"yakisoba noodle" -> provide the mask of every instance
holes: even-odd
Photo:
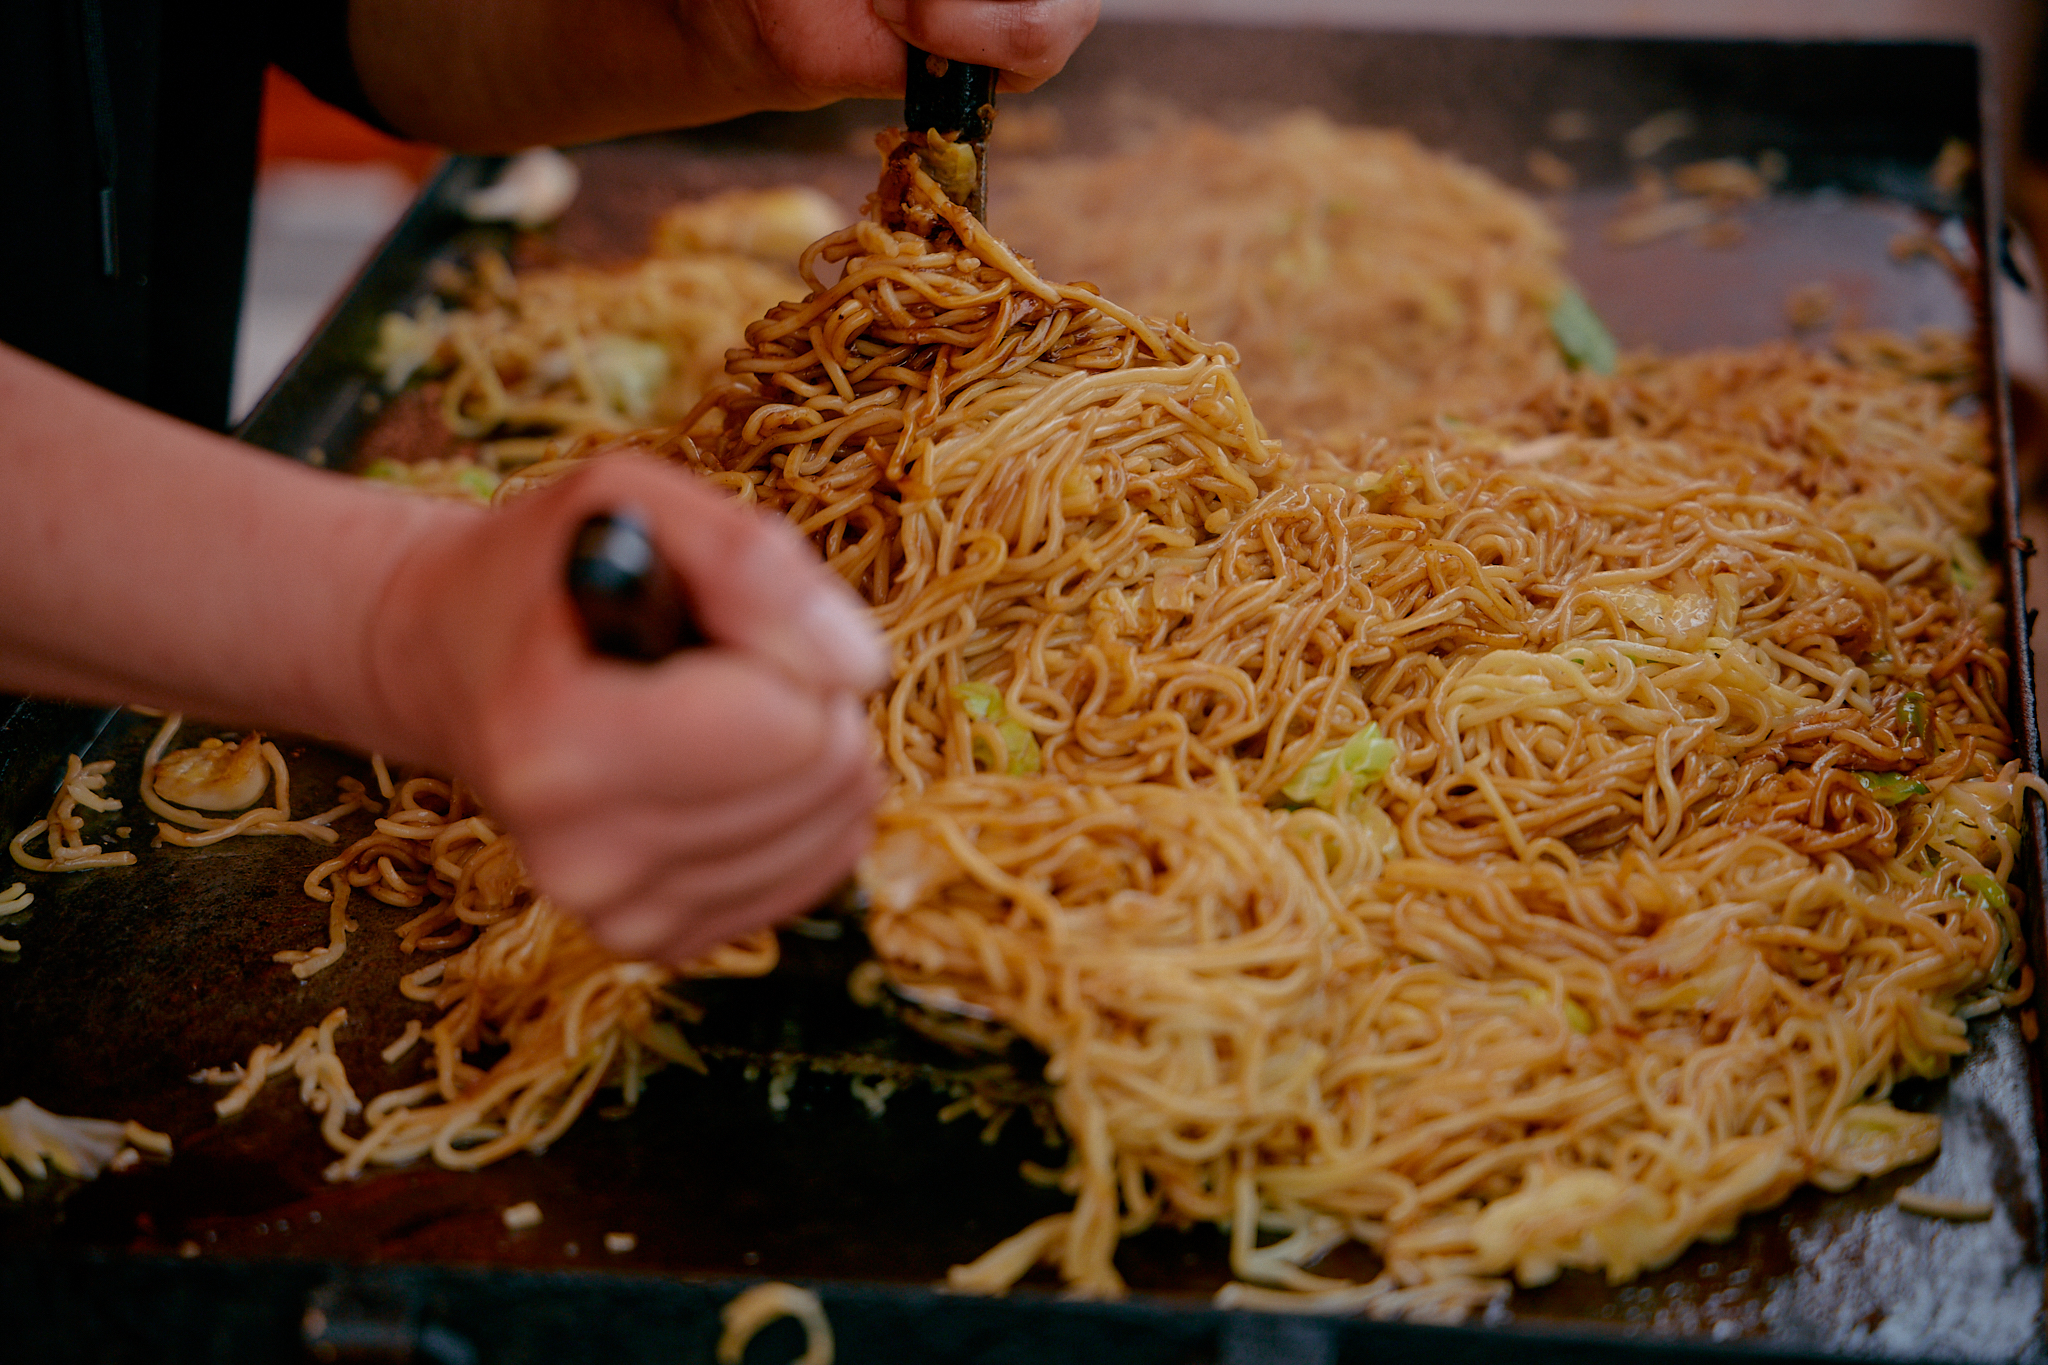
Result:
[[[471,1170],[518,1151],[542,1151],[575,1121],[600,1087],[615,1086],[633,1103],[647,1074],[670,1062],[702,1068],[673,1020],[695,1021],[696,1010],[664,989],[679,975],[759,976],[777,965],[776,939],[767,931],[723,947],[688,968],[620,961],[597,946],[580,925],[534,894],[514,847],[458,783],[419,776],[388,789],[373,831],[307,874],[306,894],[330,905],[331,943],[323,953],[280,955],[302,977],[324,970],[344,952],[355,896],[419,913],[397,927],[406,950],[447,953],[401,978],[401,993],[441,1012],[423,1032],[431,1053],[431,1079],[360,1101],[335,1062],[330,1075],[307,1070],[333,1054],[332,1034],[345,1020],[335,1016],[288,1048],[261,1046],[243,1071],[208,1073],[206,1079],[254,1086],[292,1064],[300,1068],[303,1094],[323,1117],[322,1134],[340,1154],[329,1177],[350,1178],[371,1165],[396,1165],[427,1156],[446,1167]],[[468,1059],[490,1047],[503,1051],[487,1069]]]
[[[953,1274],[962,1289],[1001,1290],[1044,1260],[1082,1292],[1115,1294],[1118,1238],[1159,1222],[1229,1224],[1234,1302],[1450,1317],[1569,1265],[1627,1279],[1809,1181],[1835,1189],[1932,1153],[1939,1121],[1886,1103],[1896,1079],[1941,1073],[1967,1048],[1962,1020],[2027,994],[2008,894],[2018,820],[1993,578],[1973,556],[1989,490],[1982,427],[1949,412],[1961,358],[1936,346],[1867,342],[1826,357],[1773,348],[1627,366],[1617,378],[1555,378],[1480,424],[1405,429],[1350,471],[1266,441],[1226,348],[1037,275],[897,156],[872,220],[821,240],[803,258],[810,295],[759,320],[728,365],[737,382],[654,445],[804,528],[872,605],[894,648],[895,681],[873,710],[897,779],[864,871],[875,951],[900,984],[978,1005],[1043,1048],[1072,1153],[1062,1181],[1076,1202]],[[511,845],[455,785],[419,778],[390,791],[376,829],[309,879],[344,927],[355,895],[413,909],[408,946],[452,952],[406,978],[406,993],[439,1006],[432,1080],[351,1106],[311,1042],[300,1053],[344,1173],[425,1154],[464,1167],[548,1142],[600,1087],[694,1055],[665,1016],[667,970],[611,960],[528,889]],[[1307,1267],[1346,1240],[1378,1253],[1379,1276],[1348,1284]],[[769,940],[722,968],[767,970]]]
[[[459,289],[453,310],[431,300],[411,313],[386,314],[372,361],[394,391],[420,371],[438,378],[438,413],[451,435],[483,443],[484,460],[379,468],[379,476],[444,492],[488,492],[491,475],[537,455],[556,437],[627,430],[680,417],[720,376],[724,351],[737,342],[744,325],[798,286],[786,264],[805,243],[844,219],[833,203],[811,189],[791,187],[762,191],[736,191],[672,210],[656,225],[649,258],[615,270],[573,265],[513,273],[500,255],[483,254]]]
[[[1493,429],[1381,451],[1370,474],[1318,480],[1263,440],[1223,349],[1037,276],[898,158],[909,208],[821,241],[803,261],[813,294],[752,327],[715,439],[670,446],[739,493],[795,519],[872,603],[896,653],[896,683],[875,709],[898,780],[865,872],[876,952],[899,979],[983,1007],[1046,1049],[1073,1155],[1064,1180],[1077,1206],[955,1274],[962,1287],[1000,1288],[1043,1257],[1082,1291],[1116,1293],[1115,1242],[1157,1220],[1230,1223],[1236,1298],[1454,1315],[1499,1292],[1505,1274],[1536,1284],[1573,1265],[1628,1279],[1808,1181],[1836,1188],[1932,1153],[1939,1121],[1886,1103],[1897,1078],[1941,1072],[1966,1046],[1961,1019],[2026,994],[2008,900],[2016,802],[1991,580],[1969,557],[1988,491],[1981,427],[1947,414],[1943,387],[1902,372],[1935,361],[1911,348],[1855,362],[1766,350],[1558,383]],[[1345,1285],[1301,1266],[1347,1238],[1380,1253],[1379,1278]],[[1331,761],[1359,734],[1392,742],[1382,773]]]
[[[340,804],[316,816],[294,819],[283,757],[259,737],[167,753],[182,718],[167,717],[144,759],[139,787],[145,804],[162,818],[158,837],[189,846],[246,836],[288,834],[327,844],[339,841],[331,823],[360,810],[377,815],[373,829],[306,876],[306,894],[329,905],[329,941],[323,948],[276,953],[302,979],[324,971],[345,954],[357,897],[418,913],[397,927],[406,950],[445,953],[399,980],[400,992],[441,1012],[426,1030],[432,1079],[362,1100],[352,1089],[333,1042],[347,1015],[339,1009],[287,1045],[260,1044],[243,1067],[203,1071],[195,1079],[234,1086],[219,1106],[224,1117],[239,1111],[265,1082],[289,1072],[299,1078],[301,1099],[322,1118],[322,1134],[340,1154],[329,1175],[345,1179],[372,1164],[394,1165],[429,1156],[448,1167],[472,1169],[517,1151],[542,1151],[572,1123],[600,1087],[618,1087],[631,1103],[648,1074],[669,1062],[702,1066],[673,1020],[694,1021],[695,1009],[664,989],[678,976],[760,975],[777,964],[777,940],[765,931],[720,948],[686,968],[620,961],[600,949],[579,924],[534,895],[514,848],[459,784],[423,776],[394,785],[378,760],[379,797],[343,776]],[[231,818],[210,816],[164,799],[166,789],[204,801],[210,787],[234,784],[237,766],[252,766],[262,779],[248,800],[269,799]],[[71,758],[67,780],[110,810],[120,806],[98,795],[107,771]],[[24,908],[34,899],[17,886],[0,895],[0,914]],[[468,1060],[487,1049],[499,1053],[487,1069]],[[399,1041],[407,1048],[423,1034],[416,1020]]]
[[[136,855],[124,850],[107,851],[101,844],[84,842],[85,817],[77,813],[79,807],[102,813],[123,809],[121,800],[107,796],[103,789],[114,764],[110,759],[84,764],[78,755],[68,755],[65,772],[46,817],[21,829],[9,843],[9,854],[18,866],[34,872],[70,872],[133,865]],[[0,902],[0,914],[24,907],[34,898],[28,894],[17,900],[12,889]],[[28,841],[42,837],[48,857],[29,852]]]
[[[1342,127],[1308,110],[1243,133],[1156,110],[1128,108],[1113,121],[1134,143],[1110,155],[1004,159],[999,216],[1004,237],[1054,278],[1090,280],[1105,295],[1144,315],[1190,314],[1206,334],[1229,339],[1242,358],[1243,382],[1268,428],[1280,433],[1385,431],[1404,422],[1496,401],[1564,372],[1548,316],[1566,290],[1563,235],[1538,205],[1477,170],[1427,150],[1403,131]]]
[[[107,1169],[123,1169],[135,1163],[143,1152],[162,1159],[171,1156],[170,1137],[136,1123],[59,1115],[48,1112],[24,1097],[0,1109],[0,1195],[19,1201],[26,1192],[15,1167],[32,1179],[47,1179],[53,1171],[76,1180],[91,1180]]]

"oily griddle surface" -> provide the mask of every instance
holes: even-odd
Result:
[[[976,1119],[940,1125],[936,1114],[966,1073],[1007,1064],[1009,1089],[1029,1093],[1037,1061],[1021,1048],[1004,1061],[956,1056],[847,998],[844,975],[862,956],[857,931],[833,943],[785,934],[785,966],[765,981],[693,984],[709,1073],[662,1072],[630,1115],[587,1114],[551,1151],[464,1174],[423,1165],[333,1185],[322,1177],[331,1156],[287,1079],[272,1083],[240,1118],[218,1122],[191,1071],[235,1061],[347,1005],[339,1047],[363,1095],[424,1076],[422,1051],[388,1066],[377,1050],[428,1009],[399,997],[393,982],[410,967],[389,930],[409,914],[362,900],[348,956],[305,984],[269,955],[325,942],[326,910],[298,888],[327,850],[299,840],[240,840],[209,850],[148,849],[149,822],[131,804],[138,868],[29,879],[38,903],[6,932],[24,947],[0,966],[0,1101],[25,1093],[57,1112],[132,1117],[173,1134],[176,1159],[83,1185],[49,1181],[0,1215],[0,1253],[173,1253],[201,1258],[477,1265],[921,1285],[1067,1200],[1019,1178],[1020,1162],[1061,1163],[1023,1109],[988,1143]],[[1698,1342],[1985,1360],[2043,1359],[2041,1165],[2030,1055],[2012,1018],[1974,1024],[1974,1051],[1955,1077],[1902,1098],[1942,1112],[1947,1136],[1939,1159],[1836,1196],[1803,1189],[1779,1209],[1748,1218],[1727,1245],[1694,1247],[1673,1266],[1618,1288],[1580,1273],[1512,1298],[1505,1321],[1539,1329],[1608,1327]],[[1614,44],[1611,59],[1561,59],[1571,45],[1234,33],[1228,46],[1166,26],[1098,34],[1065,83],[1070,145],[1114,82],[1180,64],[1182,103],[1213,112],[1315,101],[1345,117],[1402,122],[1511,178],[1546,111],[1591,99],[1613,134],[1685,96],[1676,71],[1722,45],[1644,59],[1645,44]],[[490,242],[530,259],[631,258],[668,202],[731,185],[808,180],[854,209],[873,169],[856,147],[888,110],[854,105],[797,121],[769,118],[696,139],[650,139],[580,150],[585,194],[552,235],[516,242],[479,234],[422,208],[255,423],[268,445],[331,464],[395,426],[374,395],[346,374],[379,310],[422,295],[430,263]],[[1785,292],[1825,280],[1853,323],[1971,327],[1969,295],[1932,262],[1894,263],[1886,247],[1930,220],[1904,204],[1802,187],[1747,212],[1742,244],[1714,250],[1685,237],[1619,250],[1599,235],[1623,190],[1594,157],[1587,189],[1555,202],[1573,237],[1572,272],[1623,343],[1676,349],[1787,336]],[[111,791],[130,794],[152,721],[30,704],[0,728],[0,805],[9,832],[41,814],[67,751],[120,760]],[[1139,1295],[1192,1309],[1228,1278],[1221,1234],[1160,1229],[1124,1243],[1117,1263]],[[1939,80],[1923,79],[1866,147],[1804,160],[1869,182],[1871,156],[1924,166],[1934,146],[1910,131]],[[342,772],[369,777],[362,760],[303,743],[290,746],[299,811],[324,803]],[[1956,1225],[1900,1213],[1889,1197],[1907,1183],[1953,1197],[1994,1197],[1990,1221]],[[1758,81],[1802,55],[1760,45],[1723,55]],[[544,1211],[539,1227],[510,1233],[499,1211],[529,1199]],[[1799,165],[1801,121],[1761,124]],[[854,1092],[884,1076],[900,1084],[876,1112]],[[1325,1262],[1332,1274],[1371,1272],[1350,1248]],[[1536,75],[1545,60],[1578,74],[1546,91]],[[1924,77],[1947,69],[1908,50],[1892,57]],[[1249,69],[1296,78],[1278,99]],[[605,1232],[633,1232],[631,1253],[604,1252]],[[1825,86],[1828,60],[1797,68]],[[1753,151],[1754,127],[1726,134]],[[1000,170],[991,215],[1001,227]]]
[[[437,1013],[398,994],[396,977],[433,959],[403,955],[391,930],[413,913],[357,897],[350,908],[360,927],[341,962],[301,984],[269,955],[325,942],[327,908],[303,895],[302,878],[332,851],[301,839],[246,839],[195,850],[148,846],[153,823],[136,819],[138,867],[36,879],[38,901],[8,932],[24,946],[6,964],[0,1030],[0,1089],[58,1112],[131,1117],[175,1136],[176,1159],[77,1189],[47,1188],[24,1209],[0,1211],[0,1235],[83,1245],[264,1255],[566,1263],[601,1259],[604,1232],[633,1231],[640,1245],[625,1264],[697,1271],[739,1270],[771,1255],[787,1274],[856,1278],[869,1265],[900,1266],[902,1278],[925,1281],[1059,1203],[1015,1178],[1019,1160],[1055,1161],[1025,1107],[990,1146],[974,1119],[943,1128],[934,1119],[952,1077],[1009,1065],[997,1058],[963,1058],[853,1004],[843,983],[862,955],[857,929],[838,943],[785,934],[786,965],[767,982],[684,984],[712,1013],[691,1035],[710,1054],[709,1076],[665,1072],[630,1119],[586,1116],[546,1159],[520,1158],[475,1175],[423,1167],[336,1185],[322,1175],[332,1157],[288,1077],[271,1083],[240,1117],[217,1122],[210,1106],[225,1090],[190,1081],[192,1072],[243,1060],[257,1042],[283,1043],[339,1005],[350,1011],[336,1043],[363,1098],[430,1075],[425,1046],[390,1064],[379,1053],[413,1018],[430,1025]],[[323,748],[288,744],[298,811],[317,809],[343,771],[367,777],[367,764]],[[132,788],[154,721],[122,715],[92,754],[122,762],[111,789]],[[531,1234],[507,1234],[498,1212],[527,1198],[540,1202],[548,1220]],[[986,1226],[952,1215],[963,1187],[996,1190]],[[877,1117],[854,1096],[853,1082],[897,1084]],[[782,1113],[767,1097],[778,1068],[795,1073]],[[342,822],[347,839],[368,831],[369,815]],[[1043,1086],[1011,1080],[1006,1087],[1032,1099]]]

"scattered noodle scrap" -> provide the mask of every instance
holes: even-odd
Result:
[[[1530,150],[1525,157],[1525,165],[1531,177],[1544,189],[1557,193],[1569,192],[1576,186],[1577,174],[1570,164],[1545,148],[1537,147]]]
[[[1924,1193],[1914,1188],[1901,1188],[1894,1193],[1894,1203],[1904,1211],[1929,1217],[1961,1222],[1986,1221],[1994,1215],[1995,1207],[1992,1201],[1961,1199]]]
[[[417,1018],[408,1021],[398,1038],[381,1050],[380,1056],[387,1063],[394,1063],[410,1052],[422,1035],[422,1024]]]
[[[33,903],[35,898],[28,890],[25,883],[15,882],[0,894],[0,919],[26,911]],[[0,935],[0,951],[15,952],[21,950],[19,942]]]
[[[341,778],[342,801],[324,813],[296,820],[290,813],[290,773],[277,746],[254,735],[239,744],[227,747],[214,741],[195,749],[166,753],[184,719],[175,713],[165,719],[144,757],[140,791],[144,804],[159,817],[158,834],[164,842],[183,847],[202,847],[245,835],[288,835],[331,845],[340,838],[332,824],[353,811],[378,808],[356,778]],[[210,808],[230,809],[255,801],[268,789],[275,804],[252,807],[231,818],[209,816],[166,800],[165,788],[197,796]]]
[[[1045,1216],[1000,1242],[969,1263],[948,1268],[947,1287],[964,1293],[1002,1294],[1036,1266],[1054,1260],[1066,1237],[1074,1216],[1065,1213]]]
[[[832,1365],[835,1353],[834,1339],[821,1302],[813,1291],[778,1282],[768,1282],[749,1287],[727,1303],[721,1311],[723,1329],[714,1353],[719,1365],[741,1365],[748,1343],[768,1324],[782,1317],[795,1317],[803,1327],[807,1343],[806,1350],[792,1365]]]
[[[12,1167],[33,1179],[47,1179],[52,1170],[75,1179],[90,1180],[111,1166],[123,1168],[131,1164],[137,1151],[165,1159],[171,1154],[170,1138],[133,1122],[67,1117],[50,1113],[23,1097],[0,1111],[0,1192],[13,1201],[21,1199],[26,1191]]]
[[[1785,302],[1785,312],[1788,323],[1798,332],[1816,331],[1831,325],[1842,312],[1840,296],[1831,284],[1825,281],[1815,281],[1796,287],[1788,293]]]
[[[21,868],[38,872],[69,872],[134,864],[136,855],[128,851],[104,852],[99,844],[85,844],[83,836],[84,818],[76,813],[77,806],[101,813],[122,809],[122,802],[102,794],[106,780],[114,765],[112,759],[83,764],[77,754],[67,757],[66,772],[47,816],[20,831],[9,844],[10,855]],[[27,842],[46,834],[47,859],[27,853]]]
[[[348,1020],[346,1008],[335,1008],[318,1025],[308,1026],[287,1046],[257,1045],[246,1066],[205,1070],[192,1077],[198,1082],[234,1087],[214,1105],[217,1116],[225,1118],[242,1112],[268,1081],[291,1071],[299,1080],[299,1099],[311,1112],[324,1116],[323,1133],[339,1133],[344,1119],[362,1111],[362,1104],[351,1087],[333,1043],[335,1031]]]

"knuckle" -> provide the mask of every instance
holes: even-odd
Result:
[[[1094,3],[1073,4],[1062,0],[1026,0],[1004,7],[1004,42],[1010,57],[1003,64],[1016,75],[1036,82],[1056,73],[1093,21]]]
[[[1006,7],[1003,37],[1006,49],[1010,55],[1010,64],[1022,68],[1031,68],[1044,60],[1058,40],[1053,17],[1042,4],[1026,3]]]

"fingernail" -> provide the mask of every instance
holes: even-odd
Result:
[[[820,671],[838,684],[865,691],[878,687],[888,676],[888,663],[884,645],[866,609],[838,591],[813,592],[801,613],[799,629],[809,647],[817,652]]]
[[[888,655],[865,604],[838,579],[821,574],[817,549],[785,520],[763,520],[760,534],[748,548],[737,578],[756,585],[786,584],[797,588],[802,599],[792,604],[786,589],[756,588],[781,608],[755,638],[762,653],[775,660],[792,682],[869,691],[888,678]]]

